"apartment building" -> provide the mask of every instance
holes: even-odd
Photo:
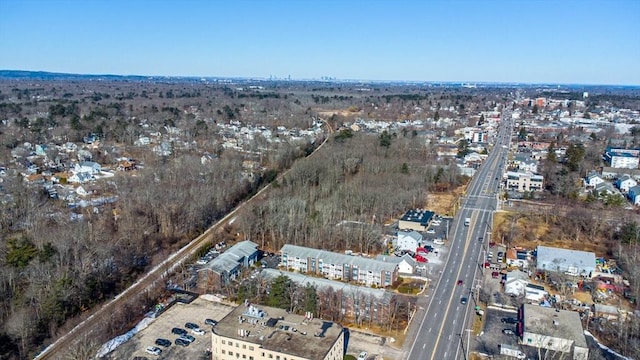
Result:
[[[344,330],[342,326],[333,322],[314,318],[309,312],[304,316],[290,313],[283,309],[267,307],[259,307],[246,303],[237,307],[221,320],[212,330],[212,360],[235,360],[239,359],[248,360],[342,360],[344,356]]]
[[[508,190],[521,192],[530,191],[541,191],[543,188],[543,176],[529,173],[513,172],[506,172],[506,186]]]
[[[602,159],[608,163],[610,167],[617,168],[623,168],[634,169],[638,168],[639,162],[638,151],[640,150],[634,149],[620,149],[608,148],[605,152]]]
[[[380,287],[390,286],[397,280],[398,274],[398,265],[391,263],[374,259],[337,253],[294,245],[286,244],[281,250],[281,266],[291,270],[298,271],[302,273],[309,273],[321,275],[329,279],[352,281],[370,286],[374,285]]]

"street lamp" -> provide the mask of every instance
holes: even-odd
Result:
[[[467,345],[465,359],[468,360],[469,358],[470,339],[470,334],[472,330],[473,329],[465,329],[468,335]]]

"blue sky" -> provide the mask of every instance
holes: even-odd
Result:
[[[269,0],[241,1],[196,0],[176,1],[119,1],[0,0],[0,69],[35,70],[76,73],[196,76],[216,76],[317,78],[327,76],[346,79],[436,81],[610,84],[640,85],[640,0],[562,1],[494,0],[335,1],[321,0],[274,1]]]

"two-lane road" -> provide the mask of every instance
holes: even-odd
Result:
[[[409,360],[425,360],[456,359],[463,358],[462,345],[467,346],[467,336],[465,329],[471,328],[467,321],[469,313],[476,304],[472,291],[475,286],[476,274],[482,270],[481,266],[484,262],[484,253],[488,238],[486,233],[490,230],[497,204],[498,189],[509,145],[511,129],[510,114],[505,113],[496,140],[493,150],[475,175],[468,188],[460,210],[456,216],[451,233],[449,257],[438,281],[424,316],[421,320],[417,334],[408,356]],[[471,218],[470,226],[464,226],[464,218]],[[464,305],[461,301],[463,297],[468,299]]]

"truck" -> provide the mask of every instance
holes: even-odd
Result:
[[[516,358],[521,360],[526,358],[526,354],[518,349],[516,347],[505,344],[501,344],[500,347],[500,354]]]
[[[471,218],[467,217],[468,218],[465,218],[464,222],[464,226],[469,226],[471,221]]]

